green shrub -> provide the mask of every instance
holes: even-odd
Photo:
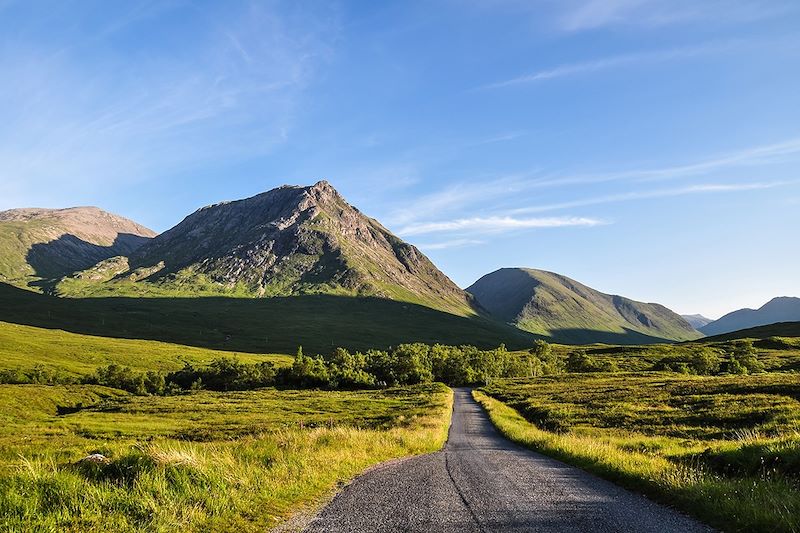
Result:
[[[582,350],[578,350],[571,353],[567,359],[566,364],[567,371],[576,373],[591,372],[613,372],[618,370],[616,364],[611,361],[599,361]]]
[[[93,375],[85,379],[85,383],[100,385],[123,390],[139,395],[154,394],[164,394],[164,376],[158,372],[150,371],[143,373],[137,372],[129,367],[113,364],[111,364],[97,369]]]
[[[721,367],[721,359],[717,351],[702,346],[690,354],[664,357],[657,361],[653,367],[654,370],[667,371],[671,371],[685,374],[708,375],[713,375],[718,373]]]
[[[49,368],[39,363],[26,371],[19,369],[8,369],[0,370],[0,384],[36,384],[45,385],[68,384],[76,383],[76,378],[64,374],[62,370]]]
[[[752,340],[745,339],[741,340],[733,341],[728,351],[728,360],[726,364],[726,371],[731,374],[746,374],[759,373],[764,371],[764,364],[759,361]]]

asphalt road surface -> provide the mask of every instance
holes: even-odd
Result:
[[[443,451],[385,464],[372,469],[349,484],[308,524],[307,532],[459,532],[554,531],[617,532],[681,532],[710,531],[706,527],[691,519],[578,469],[517,446],[500,435],[466,388],[455,390],[454,411],[448,441]]]

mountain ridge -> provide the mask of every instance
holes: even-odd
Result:
[[[54,280],[74,272],[79,271],[107,258],[122,254],[128,254],[156,235],[152,230],[129,219],[92,206],[83,206],[58,209],[36,208],[18,208],[0,212],[0,280],[22,287],[46,286]]]
[[[800,298],[796,297],[781,296],[773,298],[758,309],[745,308],[734,311],[700,328],[701,332],[709,336],[713,336],[766,325],[783,322],[793,322],[800,321]]]
[[[713,319],[710,319],[700,314],[690,314],[686,315],[679,315],[684,319],[694,328],[698,330],[702,327],[714,321]]]
[[[109,290],[141,296],[188,294],[226,294],[248,296],[282,296],[319,293],[358,296],[374,296],[421,304],[461,315],[477,313],[472,297],[457,286],[414,246],[403,241],[380,224],[351,205],[324,179],[310,186],[285,185],[245,199],[216,203],[199,209],[125,258],[115,258],[59,285],[61,295],[82,296]]]

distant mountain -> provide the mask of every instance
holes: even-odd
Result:
[[[419,304],[460,315],[475,315],[471,297],[434,266],[418,249],[395,236],[375,220],[364,215],[350,204],[327,182],[321,181],[312,186],[283,186],[247,199],[217,204],[200,209],[129,255],[108,260],[62,282],[57,289],[61,295],[96,295],[179,296],[213,294],[276,296],[327,294],[347,296],[373,296]]]
[[[493,316],[533,333],[551,337],[558,341],[576,343],[602,342],[611,343],[641,343],[666,341],[692,340],[701,336],[687,321],[664,306],[638,302],[619,296],[604,294],[559,274],[526,268],[503,268],[481,278],[467,289]]]
[[[714,321],[700,314],[694,314],[692,315],[681,315],[692,327],[698,330],[702,327]]]
[[[782,337],[795,338],[800,337],[800,321],[795,322],[782,322],[749,328],[703,338],[702,342],[711,341],[709,342],[749,338],[754,339],[771,339],[777,337]]]
[[[771,300],[757,310],[751,309],[742,309],[728,314],[700,328],[701,332],[709,336],[717,335],[744,329],[781,322],[789,322],[800,321],[800,298],[792,297],[778,297]]]
[[[129,254],[156,235],[153,231],[130,220],[104,211],[95,207],[77,207],[65,209],[48,209],[30,208],[16,209],[0,212],[0,281],[20,286],[44,286],[53,280],[91,266],[98,262],[113,256]]]

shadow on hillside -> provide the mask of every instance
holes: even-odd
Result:
[[[628,345],[645,344],[653,344],[666,343],[673,344],[677,341],[648,335],[624,327],[625,333],[601,331],[588,329],[571,328],[567,329],[552,330],[552,333],[554,341],[568,344],[591,344],[595,343]]]
[[[102,246],[85,241],[71,234],[66,234],[54,240],[46,243],[38,243],[31,246],[26,256],[26,260],[34,270],[35,276],[49,280],[57,278],[92,267],[99,262],[117,255],[126,255],[151,239],[133,234],[119,234],[111,246]],[[36,286],[48,286],[49,282],[36,282]]]
[[[465,318],[419,305],[376,298],[357,298],[327,295],[309,295],[257,299],[217,297],[182,298],[130,298],[124,297],[72,299],[42,295],[0,283],[0,321],[85,334],[130,339],[145,339],[233,351],[260,353],[270,352],[293,353],[301,344],[307,352],[326,353],[339,346],[355,349],[383,348],[405,342],[470,344],[484,348],[493,348],[504,342],[511,350],[530,347],[534,336],[481,317]]]

